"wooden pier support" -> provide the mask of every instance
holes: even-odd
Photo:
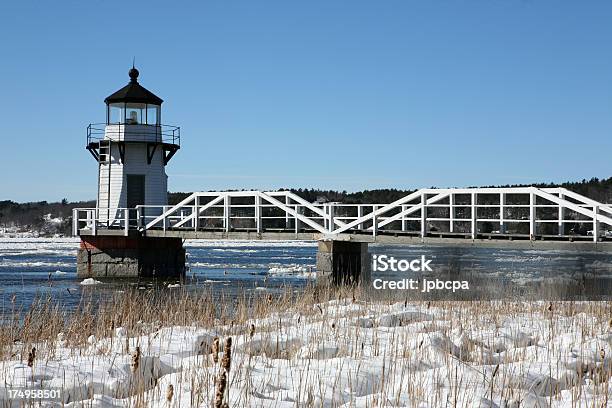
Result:
[[[368,285],[370,279],[371,261],[368,250],[368,243],[334,240],[328,241],[319,241],[318,245],[317,260],[317,280],[322,283],[329,283],[337,285],[356,285],[363,284]]]
[[[82,235],[80,247],[77,254],[77,277],[82,278],[137,278],[141,277],[152,278],[182,278],[185,273],[185,251],[183,247],[181,238],[172,238],[109,236],[90,236]]]

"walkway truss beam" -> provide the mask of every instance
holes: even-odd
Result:
[[[126,236],[132,231],[144,234],[151,230],[174,231],[250,231],[260,233],[268,231],[283,232],[311,232],[321,234],[323,238],[336,239],[343,234],[403,234],[425,236],[461,235],[475,239],[482,236],[520,236],[530,239],[548,236],[574,237],[582,235],[596,242],[612,238],[612,207],[563,188],[508,188],[421,189],[388,204],[311,203],[288,191],[195,192],[174,206],[139,206],[135,208],[99,209],[93,208],[73,209],[73,235],[84,233],[95,235],[104,230],[121,230]]]

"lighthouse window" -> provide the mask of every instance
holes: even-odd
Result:
[[[108,105],[108,116],[107,120],[108,124],[118,124],[123,122],[123,109],[125,105],[122,103],[114,103],[116,104],[112,104]]]
[[[143,120],[145,112],[145,104],[140,104],[128,103],[126,105],[126,109],[125,124],[140,124],[145,123]]]
[[[156,105],[147,105],[146,112],[146,123],[149,125],[159,125],[160,121],[159,120],[159,113],[160,107]]]
[[[107,105],[107,124],[125,124],[132,125],[137,124],[160,125],[160,106],[142,103],[112,103]]]

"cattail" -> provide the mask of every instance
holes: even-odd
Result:
[[[255,326],[256,325],[252,324],[250,326],[249,334],[249,338],[252,338],[254,336],[255,332]]]
[[[217,381],[217,386],[214,407],[217,408],[222,408],[223,404],[223,398],[224,396],[227,383],[227,380],[225,371],[223,371],[220,375]]]
[[[171,402],[174,393],[174,389],[172,384],[169,384],[167,388],[166,396],[166,400],[169,402]]]
[[[135,352],[132,356],[132,364],[131,362],[132,371],[135,372],[137,371],[139,366],[141,354],[140,347],[137,346],[135,350]]]
[[[27,363],[29,367],[33,367],[34,361],[36,357],[36,349],[34,346],[29,353],[28,356],[28,361]]]
[[[225,370],[225,371],[229,373],[231,366],[231,351],[232,339],[230,336],[225,342],[224,348],[224,352],[222,362],[222,366]]]
[[[499,364],[497,364],[493,372],[492,377],[495,377],[497,373],[499,368]]]
[[[213,339],[212,352],[213,360],[215,364],[218,363],[219,343],[219,339],[220,338],[216,337]]]

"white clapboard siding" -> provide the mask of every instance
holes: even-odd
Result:
[[[114,208],[125,208],[127,204],[127,190],[126,185],[127,175],[145,175],[145,201],[141,204],[146,205],[162,206],[167,204],[167,177],[163,160],[163,148],[159,145],[156,150],[149,165],[147,161],[147,143],[125,143],[125,157],[122,163],[118,145],[113,142],[111,150],[111,158],[110,163],[100,163],[98,205],[102,217],[106,218],[105,209]],[[109,214],[109,221],[113,220],[118,214]],[[147,215],[153,215],[150,210]]]

